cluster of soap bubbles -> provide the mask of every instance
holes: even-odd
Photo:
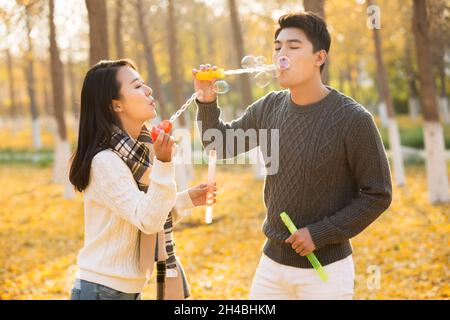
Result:
[[[267,64],[266,58],[264,56],[260,56],[246,55],[241,61],[242,69],[233,70],[229,70],[225,71],[225,75],[235,75],[249,73],[255,74],[254,78],[255,84],[259,87],[263,88],[270,84],[271,80],[279,76],[279,72],[288,69],[290,62],[288,57],[284,56],[279,57],[273,64]],[[217,94],[224,94],[228,92],[230,88],[229,84],[223,80],[215,81],[215,85],[213,89]]]
[[[254,78],[256,85],[263,88],[270,84],[272,79],[278,77],[280,72],[288,69],[290,65],[290,59],[286,56],[281,56],[272,64],[267,64],[265,57],[261,56],[246,55],[241,61],[242,69],[230,70],[222,71],[226,75],[236,75],[240,74],[253,73],[255,74]],[[202,94],[201,89],[192,95],[186,102],[169,120],[172,123],[187,109],[190,104]],[[218,94],[226,94],[230,89],[229,84],[223,80],[219,80],[214,83],[213,91]],[[205,65],[208,69],[212,66],[209,65]],[[201,66],[201,70],[204,70],[205,66]],[[213,68],[212,71],[216,71],[218,70]]]
[[[250,73],[255,73],[254,80],[256,85],[263,88],[270,84],[271,80],[279,76],[279,71],[289,69],[289,58],[285,56],[280,56],[274,64],[267,64],[265,56],[260,56],[246,55],[241,61],[242,68]]]

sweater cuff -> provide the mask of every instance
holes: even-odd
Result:
[[[171,186],[169,187],[175,186],[176,189],[175,178],[175,170],[173,161],[167,162],[163,162],[159,160],[155,156],[153,160],[153,167],[150,174],[150,180],[162,185]]]
[[[214,122],[212,123],[214,123],[219,119],[220,115],[220,109],[218,106],[217,99],[213,102],[209,103],[200,103],[200,102],[196,100],[196,103],[198,107],[197,119],[206,123]]]
[[[196,99],[195,102],[199,108],[207,108],[216,107],[218,106],[217,99],[211,102],[204,103],[199,101],[199,100]]]
[[[334,229],[332,225],[327,221],[327,218],[316,223],[309,225],[306,226],[311,236],[313,242],[316,248],[317,249],[321,248],[327,245],[332,243]]]
[[[184,216],[182,212],[186,210],[191,209],[195,207],[189,194],[189,190],[185,190],[185,191],[177,193],[175,207],[179,213]]]

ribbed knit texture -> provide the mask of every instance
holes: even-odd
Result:
[[[292,101],[289,91],[272,92],[249,106],[243,116],[227,124],[220,119],[220,109],[215,102],[208,104],[198,103],[197,121],[201,121],[202,134],[211,127],[223,132],[223,150],[219,150],[218,155],[223,157],[236,155],[254,148],[259,142],[247,138],[245,148],[226,148],[226,129],[280,129],[279,141],[271,141],[269,133],[269,151],[271,143],[279,143],[279,168],[275,174],[267,175],[264,190],[264,199],[268,214],[263,224],[263,230],[267,238],[263,252],[272,259],[282,264],[303,268],[311,268],[309,261],[295,252],[290,245],[284,242],[290,234],[278,215],[285,210],[299,229],[306,226],[309,230],[316,248],[315,253],[323,266],[345,258],[353,252],[349,239],[361,232],[389,207],[392,197],[391,176],[385,150],[379,133],[372,116],[363,106],[334,89],[330,88],[330,93],[319,102],[309,105],[297,105]],[[203,138],[203,143],[206,148],[211,141]]]

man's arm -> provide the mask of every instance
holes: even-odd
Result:
[[[196,101],[198,108],[197,119],[203,146],[207,149],[215,147],[217,151],[217,155],[218,159],[231,158],[248,151],[258,146],[258,131],[260,128],[260,119],[262,115],[268,96],[275,93],[270,93],[258,100],[248,107],[243,115],[239,118],[229,123],[225,123],[220,117],[221,111],[216,101],[209,103],[203,103]]]
[[[307,226],[309,232],[315,247],[320,248],[326,245],[342,242],[355,236],[366,228],[382,213],[390,206],[392,199],[392,189],[389,165],[379,132],[372,117],[369,113],[362,113],[347,134],[345,142],[348,160],[351,169],[356,181],[359,192],[358,196],[352,200],[350,204],[333,215],[315,223]]]

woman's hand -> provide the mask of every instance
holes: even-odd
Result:
[[[198,80],[195,76],[196,72],[203,71],[211,69],[215,70],[218,68],[215,66],[211,67],[210,63],[205,65],[200,65],[200,69],[199,70],[195,69],[191,70],[194,76],[194,86],[195,92],[199,92],[200,90],[200,94],[197,96],[197,100],[202,103],[207,103],[214,102],[216,99],[217,95],[214,90],[214,86],[215,80],[209,81],[204,81]]]
[[[162,129],[153,145],[154,151],[155,151],[155,155],[158,160],[162,162],[169,162],[172,160],[172,156],[174,141],[174,139],[163,131]]]
[[[207,201],[207,195],[210,191],[213,195],[213,200],[212,204],[216,202],[216,198],[217,192],[216,194],[217,189],[216,184],[212,187],[208,187],[208,185],[206,184],[200,184],[200,185],[193,187],[191,187],[188,191],[190,197],[192,201],[195,206],[203,206],[208,204]]]

